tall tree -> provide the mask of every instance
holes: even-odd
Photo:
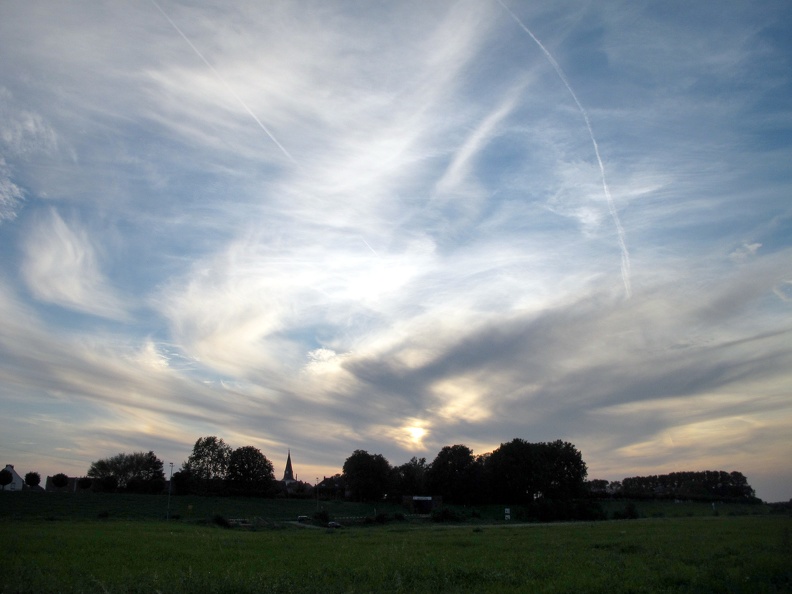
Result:
[[[163,462],[150,450],[148,453],[136,452],[131,454],[121,453],[106,459],[101,459],[92,463],[87,473],[88,477],[96,479],[102,484],[110,484],[114,481],[118,489],[136,492],[156,492],[164,488],[165,480],[163,469]]]
[[[477,484],[478,472],[478,466],[477,459],[469,447],[459,444],[443,447],[428,468],[426,476],[429,488],[434,495],[440,494],[445,502],[458,503],[469,503],[477,499],[479,488]]]
[[[392,470],[388,461],[381,454],[370,454],[364,450],[355,450],[351,456],[347,458],[343,466],[343,476],[353,498],[362,501],[380,501],[388,491],[391,484],[391,476]]]
[[[206,436],[198,439],[195,443],[192,452],[182,467],[182,471],[188,473],[192,479],[202,485],[203,490],[208,490],[211,482],[226,478],[228,471],[232,448],[225,443],[223,439],[215,436]]]
[[[547,443],[530,443],[522,439],[517,438],[500,446],[489,455],[487,462],[487,472],[495,501],[507,503],[528,503],[537,498],[560,499],[568,499],[583,496],[585,492],[585,481],[587,474],[587,469],[579,451],[570,443],[559,440]]]
[[[272,464],[261,451],[252,446],[245,446],[236,449],[231,453],[226,477],[232,492],[249,495],[265,495],[271,491],[274,481],[274,472]]]
[[[397,496],[406,495],[427,495],[427,486],[426,475],[428,468],[426,458],[422,458],[412,457],[409,461],[393,469],[394,473],[394,479],[393,490]]]

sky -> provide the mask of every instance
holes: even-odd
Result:
[[[570,441],[580,450],[593,480],[692,470],[740,471],[766,502],[792,498],[792,16],[787,0],[668,2],[664,1],[287,1],[212,3],[201,0],[91,1],[32,0],[0,3],[0,417],[0,453],[21,473],[85,475],[91,462],[117,453],[152,450],[177,471],[200,436],[217,435],[233,447],[256,446],[272,461],[279,479],[290,449],[297,478],[310,483],[338,472],[356,448],[383,455],[395,466],[415,456],[432,460],[444,445],[464,444],[481,455],[512,439]]]

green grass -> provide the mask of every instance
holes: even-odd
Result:
[[[537,592],[751,592],[792,592],[791,517],[766,515],[644,519],[633,521],[516,526],[455,526],[403,524],[335,530],[293,527],[255,530],[227,529],[185,521],[70,520],[66,521],[7,519],[0,523],[0,552],[3,592],[478,592],[484,593]]]

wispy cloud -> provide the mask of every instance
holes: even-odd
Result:
[[[181,463],[197,436],[216,433],[235,445],[255,444],[273,457],[290,447],[306,473],[335,474],[354,447],[380,452],[396,463],[461,442],[482,453],[509,439],[568,439],[580,447],[593,474],[616,480],[632,473],[732,464],[780,492],[767,462],[792,454],[782,438],[792,422],[788,403],[790,271],[789,146],[779,131],[788,128],[788,46],[772,31],[784,12],[772,1],[744,7],[705,4],[673,13],[626,2],[609,6],[505,3],[552,57],[497,3],[330,3],[243,5],[224,8],[159,1],[129,5],[8,4],[0,21],[0,276],[1,413],[24,419],[9,434],[84,462],[133,447],[148,448]],[[628,244],[631,299],[625,301],[625,270],[619,266]],[[624,227],[623,246],[613,212]]]
[[[97,250],[86,231],[77,224],[67,224],[55,210],[51,209],[48,213],[35,223],[25,239],[23,247],[25,259],[22,265],[22,272],[29,290],[37,299],[75,310],[104,317],[124,320],[127,316],[126,307],[101,271]]]

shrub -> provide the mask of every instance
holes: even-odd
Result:
[[[52,478],[52,482],[53,486],[59,489],[67,486],[68,482],[68,477],[63,473],[57,473]]]
[[[379,524],[383,524],[387,523],[388,519],[389,519],[387,514],[385,513],[379,513],[374,518],[375,522]]]
[[[632,502],[628,502],[623,510],[616,510],[613,514],[613,519],[638,519],[640,516],[637,509],[636,505]]]
[[[444,507],[439,509],[433,510],[431,516],[432,522],[457,522],[463,519],[455,512],[449,508]]]

